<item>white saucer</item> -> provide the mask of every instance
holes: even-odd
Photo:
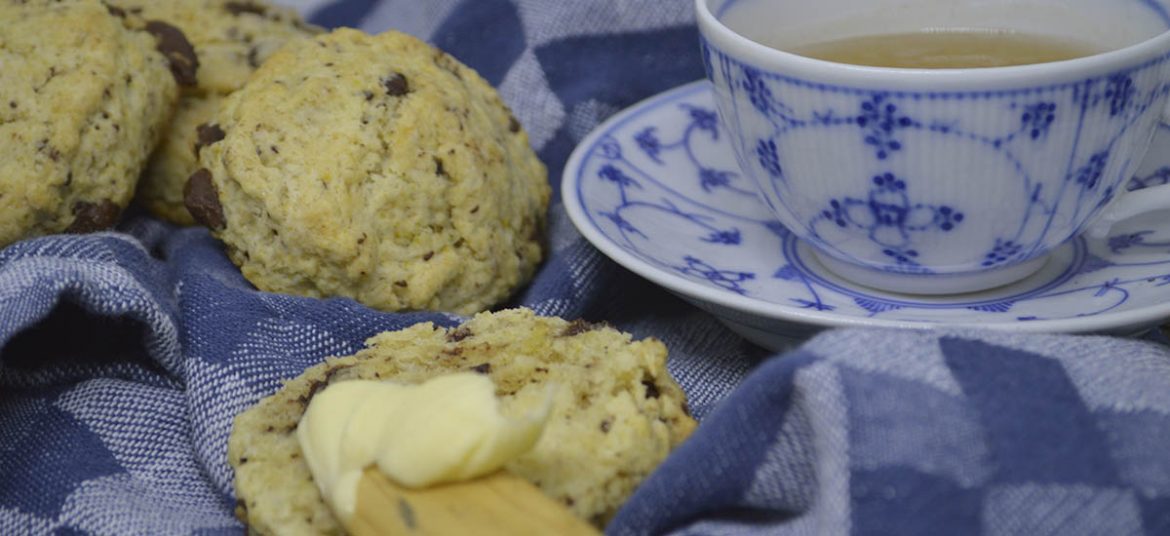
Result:
[[[562,192],[567,211],[579,231],[602,252],[625,267],[710,312],[740,334],[765,347],[781,350],[821,328],[853,326],[924,328],[935,326],[976,326],[1013,331],[1138,334],[1170,317],[1170,220],[1165,213],[1153,213],[1118,224],[1106,240],[1076,239],[1058,249],[1041,271],[1018,283],[989,291],[947,296],[910,296],[874,290],[842,280],[823,268],[809,249],[775,221],[740,171],[717,117],[709,83],[702,80],[658,95],[631,107],[601,125],[576,148],[565,169]],[[1170,170],[1170,155],[1150,151],[1167,162],[1145,162],[1139,175],[1148,184],[1158,183],[1157,170]],[[1164,128],[1155,147],[1170,138]]]

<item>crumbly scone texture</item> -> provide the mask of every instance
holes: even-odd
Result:
[[[471,370],[492,377],[505,415],[522,415],[543,405],[552,385],[552,410],[543,434],[533,450],[508,464],[505,469],[529,480],[583,518],[601,528],[646,476],[691,433],[696,424],[687,411],[684,393],[666,369],[667,350],[661,342],[654,339],[632,340],[631,336],[603,325],[538,316],[524,308],[481,314],[457,328],[443,329],[428,323],[370,338],[366,349],[353,356],[325,360],[236,418],[228,446],[229,461],[235,470],[237,513],[253,532],[264,534],[337,534],[343,531],[319,494],[301,454],[295,430],[312,396],[332,383],[363,378],[416,384],[441,374]]]
[[[1,0],[0,5],[0,161],[0,247],[28,237],[65,231],[82,232],[111,227],[132,197],[138,176],[175,106],[179,90],[165,56],[156,50],[156,41],[149,33],[128,29],[97,0]]]
[[[210,93],[205,95],[187,95],[182,97],[178,107],[158,146],[152,154],[139,183],[136,196],[138,202],[156,216],[176,224],[187,226],[196,223],[183,203],[183,188],[188,178],[197,167],[196,146],[198,141],[197,128],[213,119],[224,97],[217,94]]]
[[[194,86],[186,88],[178,110],[149,162],[138,189],[137,200],[156,216],[180,225],[191,225],[196,223],[183,204],[183,188],[188,177],[198,168],[195,150],[197,126],[212,121],[223,98],[243,86],[255,69],[288,41],[307,37],[320,33],[320,29],[306,24],[294,10],[273,5],[263,0],[111,0],[110,4],[123,11],[130,20],[142,24],[150,20],[164,21],[180,29],[194,48],[199,63]]]
[[[393,32],[372,36],[348,28],[287,45],[263,63],[246,86],[226,99],[216,125],[224,139],[201,148],[201,168],[187,183],[187,208],[227,245],[228,253],[246,277],[261,290],[316,297],[344,296],[381,310],[441,310],[469,314],[491,308],[529,280],[542,257],[542,241],[550,189],[545,168],[530,147],[528,137],[493,88],[478,75],[443,52],[405,34]]]
[[[130,24],[143,24],[148,21],[162,21],[180,29],[194,48],[199,63],[195,85],[187,90],[188,94],[229,94],[242,87],[254,71],[270,56],[289,41],[320,33],[321,29],[305,23],[294,9],[274,5],[264,0],[108,0],[108,4],[121,11]]]

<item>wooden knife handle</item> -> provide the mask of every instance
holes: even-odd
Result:
[[[436,486],[423,489],[409,489],[394,483],[375,468],[364,471],[358,486],[356,513],[346,528],[355,536],[378,535],[544,535],[553,534],[569,536],[599,535],[598,531],[576,516],[563,505],[547,496],[528,481],[503,471],[470,481]]]

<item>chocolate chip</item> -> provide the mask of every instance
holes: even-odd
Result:
[[[247,56],[247,61],[250,67],[254,69],[258,68],[261,64],[259,57],[259,50],[258,46],[253,45],[249,49]]]
[[[38,142],[36,147],[38,151],[46,153],[51,160],[55,162],[59,161],[61,157],[60,151],[51,145],[48,139],[43,139]]]
[[[363,95],[366,101],[370,101],[374,98],[374,93],[370,91],[366,90],[363,90]]]
[[[249,459],[246,457],[241,457],[238,463],[242,465],[247,463]]]
[[[423,255],[422,258],[425,261],[429,261],[434,256],[434,252],[433,251],[429,251]]]
[[[309,385],[308,391],[297,398],[296,401],[302,406],[307,406],[308,404],[316,395],[321,389],[328,385],[328,382],[324,380],[313,380]]]
[[[601,432],[605,433],[609,433],[611,428],[613,419],[611,418],[607,418],[600,423],[600,428]]]
[[[460,327],[450,332],[446,337],[448,342],[458,342],[470,337],[473,336],[473,332],[468,328],[464,327]]]
[[[206,168],[201,168],[190,176],[184,188],[184,203],[188,211],[196,221],[214,230],[222,229],[226,224],[222,206],[220,203],[217,190],[213,182],[211,173]]]
[[[181,30],[176,27],[161,21],[149,21],[146,25],[145,29],[157,38],[156,49],[168,59],[171,71],[178,84],[191,87],[196,85],[196,73],[199,66],[198,58],[193,47]]]
[[[435,161],[436,166],[435,175],[442,177],[448,177],[443,164],[442,160],[438,158],[434,158],[434,163]]]
[[[116,17],[125,19],[127,13],[122,9],[116,6],[109,5],[105,5],[109,14],[110,14]]]
[[[437,53],[433,58],[433,63],[437,66],[447,71],[458,79],[462,81],[462,74],[454,59],[448,54],[438,50]]]
[[[490,363],[484,363],[470,368],[471,370],[477,373],[482,374],[489,374],[491,371],[491,367]]]
[[[509,116],[509,131],[512,133],[518,133],[521,129],[521,125],[519,122],[514,116]]]
[[[654,382],[652,378],[644,377],[641,382],[645,389],[645,397],[648,399],[656,399],[660,397],[660,392],[657,386]]]
[[[385,88],[388,95],[393,96],[403,96],[410,92],[409,84],[407,79],[402,73],[394,73],[387,77],[381,80],[382,84]]]
[[[603,323],[593,323],[580,319],[576,319],[569,324],[560,334],[561,337],[570,337],[591,331],[603,328],[607,325]]]
[[[298,17],[292,21],[294,26],[298,29],[310,34],[320,34],[323,30],[322,28],[305,22]]]
[[[401,287],[403,288],[408,287],[408,282],[404,280],[399,280],[394,282],[395,286]]]
[[[93,232],[107,229],[116,223],[121,213],[121,208],[108,199],[95,203],[81,201],[74,203],[72,210],[75,219],[66,230],[67,233],[73,233],[77,234]]]
[[[417,523],[413,509],[408,501],[402,498],[399,498],[398,505],[399,516],[404,526],[410,531],[414,531],[417,527]]]
[[[311,381],[307,392],[295,400],[303,406],[306,406],[316,395],[319,391],[330,384],[336,374],[350,368],[354,365],[344,365],[330,369],[328,373],[321,379]]]
[[[195,145],[195,154],[198,158],[203,147],[216,143],[224,139],[226,134],[218,125],[213,123],[209,124],[205,123],[197,126],[197,141]]]
[[[262,16],[266,14],[267,10],[265,6],[248,2],[227,2],[224,6],[225,9],[234,16],[238,16],[244,13],[248,13]]]

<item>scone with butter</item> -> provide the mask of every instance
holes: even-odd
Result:
[[[261,290],[313,297],[348,297],[381,310],[439,310],[470,314],[498,304],[531,278],[542,257],[542,239],[550,190],[545,169],[529,145],[528,137],[494,90],[481,77],[443,52],[405,34],[390,32],[374,36],[350,29],[341,30],[288,44],[265,62],[244,87],[227,98],[214,123],[206,125],[199,170],[190,177],[185,190],[186,207],[221,240],[245,277]]]
[[[321,390],[310,401],[297,429],[298,442],[315,483],[334,514],[348,528],[357,512],[359,482],[365,469],[373,467],[399,486],[416,489],[466,481],[490,474],[532,449],[540,437],[548,417],[550,404],[546,404],[525,415],[506,417],[501,414],[494,386],[488,376],[473,372],[458,372],[436,377],[417,384],[405,384],[376,380],[353,380],[335,383]]]
[[[115,224],[134,193],[137,178],[173,111],[179,91],[177,78],[187,60],[183,35],[157,22],[140,31],[128,28],[98,0],[28,0],[0,2],[0,248],[23,238],[62,232],[84,232],[104,229]],[[157,41],[148,31],[154,31],[161,36]]]
[[[325,360],[236,418],[229,442],[229,461],[234,469],[239,514],[252,531],[263,534],[339,534],[343,530],[315,484],[297,436],[303,414],[314,397],[329,386],[353,380],[379,380],[411,385],[452,373],[474,372],[491,378],[502,415],[516,420],[539,413],[547,403],[549,412],[540,438],[532,449],[504,465],[505,469],[534,483],[540,489],[598,527],[603,526],[638,485],[696,426],[687,412],[683,393],[666,369],[666,348],[656,339],[633,340],[629,335],[601,325],[537,316],[526,308],[479,314],[458,328],[444,329],[428,323],[370,338],[366,349],[353,356]]]
[[[305,23],[293,9],[273,5],[264,0],[107,0],[113,12],[126,19],[129,24],[143,25],[150,21],[162,21],[182,31],[191,44],[199,67],[193,74],[192,84],[184,89],[177,112],[165,131],[160,145],[152,155],[139,183],[137,200],[156,216],[181,225],[195,224],[183,203],[183,188],[188,177],[198,168],[196,150],[200,142],[198,127],[212,120],[223,98],[242,87],[254,70],[288,41],[310,37],[322,30]]]

